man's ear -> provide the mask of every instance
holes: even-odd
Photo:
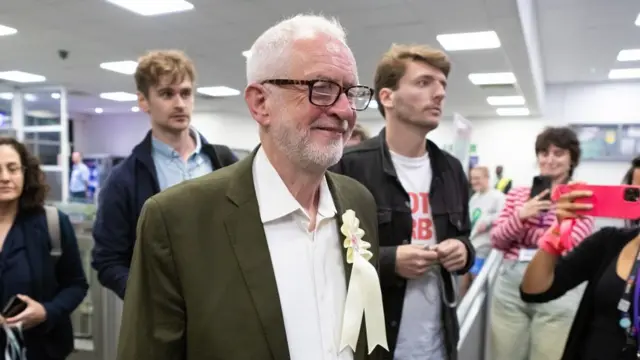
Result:
[[[267,101],[265,89],[262,85],[256,84],[251,84],[246,87],[244,94],[245,101],[252,117],[261,125],[265,126],[269,124],[269,110],[267,105]]]
[[[149,111],[149,104],[146,96],[141,92],[137,92],[138,100],[138,106],[140,109],[142,111],[146,113],[150,112]]]
[[[392,108],[393,106],[393,98],[394,94],[392,90],[388,88],[381,88],[378,93],[380,102],[379,106],[384,106],[384,108]]]

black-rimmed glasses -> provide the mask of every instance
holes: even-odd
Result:
[[[309,101],[314,105],[324,107],[328,107],[334,105],[338,100],[342,92],[346,95],[353,110],[360,111],[367,109],[371,101],[374,91],[370,87],[361,85],[344,87],[337,83],[329,80],[300,80],[280,79],[264,80],[261,82],[280,86],[287,85],[302,85],[308,87],[309,97]]]

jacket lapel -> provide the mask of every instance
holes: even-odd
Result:
[[[345,196],[343,191],[341,191],[339,181],[337,181],[332,173],[328,172],[327,183],[331,192],[337,212],[337,217],[336,221],[338,234],[338,239],[340,243],[340,247],[343,248],[344,237],[341,231],[342,224],[342,215],[345,211],[350,209],[348,200]],[[346,249],[342,249],[341,254],[344,266],[347,288],[349,283],[352,267],[352,265],[346,262]]]
[[[283,317],[276,281],[266,237],[260,215],[253,181],[252,168],[255,150],[252,155],[247,157],[240,162],[227,193],[227,198],[238,207],[225,220],[225,227],[256,309],[272,352],[272,359],[277,360],[286,360],[290,358]]]

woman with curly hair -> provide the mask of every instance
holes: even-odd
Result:
[[[65,360],[73,350],[74,340],[70,314],[80,305],[88,290],[88,284],[82,265],[75,233],[69,218],[64,214],[59,212],[53,217],[46,212],[44,204],[48,189],[38,160],[30,154],[24,145],[12,138],[0,138],[0,309],[2,313],[0,317],[0,351],[26,350],[26,360]],[[52,237],[48,223],[53,218],[58,220],[61,255],[52,254]],[[16,359],[25,359],[17,355]]]

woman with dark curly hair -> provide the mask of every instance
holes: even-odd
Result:
[[[575,314],[576,305],[580,300],[584,286],[580,286],[554,301],[543,304],[528,304],[521,299],[519,288],[528,265],[539,246],[540,239],[556,220],[555,209],[550,200],[545,198],[545,193],[531,196],[531,187],[513,187],[506,196],[505,206],[491,230],[491,240],[493,247],[503,251],[505,259],[494,287],[491,305],[490,334],[492,353],[491,360],[556,360],[560,358]],[[552,185],[567,183],[571,178],[580,160],[581,152],[579,140],[574,132],[568,127],[549,127],[542,131],[537,138],[534,147],[540,174],[551,179]],[[593,219],[585,218],[578,219],[572,234],[573,246],[580,243],[592,233]]]
[[[26,349],[26,360],[65,360],[73,350],[74,341],[70,315],[79,305],[86,295],[88,288],[73,227],[67,216],[59,211],[53,218],[45,210],[44,204],[48,189],[38,160],[29,154],[25,146],[14,139],[0,137],[0,312],[0,323],[5,330],[0,329],[0,353],[5,350]],[[53,235],[49,232],[52,227],[47,222],[56,217],[59,223],[53,227],[59,229],[61,254],[52,254]]]

